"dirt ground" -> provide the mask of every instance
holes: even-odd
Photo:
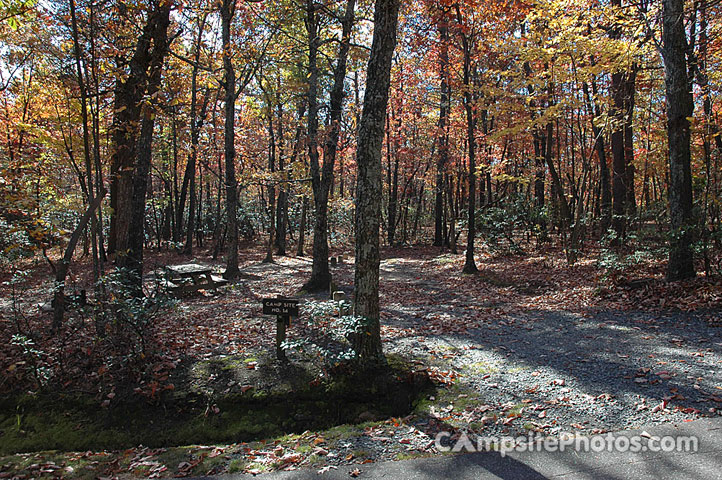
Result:
[[[179,449],[132,449],[124,452],[65,455],[28,454],[0,459],[10,473],[35,476],[41,468],[67,476],[76,476],[74,464],[92,465],[85,473],[101,470],[111,476],[130,473],[158,476],[245,471],[253,472],[306,466],[323,467],[434,454],[433,433],[445,429],[485,435],[576,432],[595,433],[659,423],[684,421],[722,412],[722,342],[721,331],[722,281],[703,278],[668,285],[663,279],[663,264],[648,263],[630,271],[625,281],[612,282],[598,263],[598,254],[591,252],[574,266],[567,266],[561,251],[550,249],[524,256],[478,256],[479,275],[461,275],[463,257],[429,247],[384,249],[381,266],[382,334],[385,352],[404,358],[429,374],[439,386],[438,392],[418,401],[412,414],[400,419],[359,418],[362,424],[281,437],[262,442]],[[242,253],[242,279],[214,294],[206,292],[186,298],[154,319],[154,334],[161,342],[164,359],[204,361],[221,357],[249,358],[273,351],[275,320],[261,314],[261,298],[277,296],[298,296],[302,303],[325,301],[327,295],[298,295],[311,270],[310,258],[280,257],[273,264],[261,263],[264,251],[248,249]],[[37,331],[47,319],[37,312],[37,304],[48,299],[51,285],[42,265],[13,287],[3,277],[2,319],[5,336],[20,327]],[[353,252],[336,251],[344,261],[332,269],[336,288],[352,295]],[[187,263],[190,259],[167,253],[148,255],[148,272],[168,264]],[[18,349],[5,348],[0,355],[0,367],[9,374],[18,368]],[[38,347],[50,357],[62,347],[48,336],[38,335]],[[288,331],[291,341],[308,334],[303,312]],[[88,271],[82,268],[75,274],[70,289],[87,285]],[[203,255],[192,260],[222,269],[222,265]],[[93,335],[79,334],[81,346]],[[12,374],[7,376],[4,388],[10,387]]]

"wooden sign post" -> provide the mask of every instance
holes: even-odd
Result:
[[[276,344],[276,352],[278,360],[286,361],[285,353],[281,346],[286,337],[286,328],[290,326],[290,322],[291,316],[298,316],[299,312],[298,304],[298,300],[286,298],[268,298],[263,300],[263,314],[268,315],[275,315],[277,319]]]

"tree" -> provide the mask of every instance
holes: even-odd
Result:
[[[234,279],[239,275],[238,258],[238,246],[239,238],[237,214],[238,204],[237,182],[235,172],[235,103],[237,98],[236,87],[236,76],[232,58],[231,33],[231,26],[236,7],[236,0],[222,0],[221,5],[223,62],[224,76],[223,86],[225,91],[224,99],[225,103],[224,150],[225,165],[226,213],[228,233],[228,239],[226,251],[226,269],[224,275],[225,279]]]
[[[234,49],[231,41],[233,21],[237,7],[236,0],[223,0],[220,4],[221,25],[222,29],[221,35],[224,78],[222,84],[224,91],[224,154],[227,232],[226,257],[226,269],[224,275],[225,279],[234,279],[239,276],[238,257],[239,236],[238,223],[238,184],[236,175],[235,112],[236,100],[244,91],[256,74],[276,31],[267,32],[268,36],[258,51],[250,47],[238,82],[233,60]],[[264,38],[251,26],[245,35],[245,40],[250,43],[250,38]]]
[[[306,24],[309,38],[309,92],[308,96],[309,114],[308,120],[309,156],[315,211],[312,272],[309,281],[303,286],[304,290],[314,292],[328,290],[331,280],[328,262],[329,251],[328,242],[328,201],[330,188],[333,182],[333,176],[341,125],[347,61],[354,18],[355,0],[348,0],[342,21],[342,33],[336,65],[333,73],[334,81],[330,96],[329,129],[323,151],[323,168],[319,164],[319,156],[317,147],[318,115],[318,103],[317,96],[319,71],[317,65],[317,59],[319,44],[318,5],[312,0],[307,0],[307,20]]]
[[[355,273],[355,314],[365,320],[365,330],[355,337],[355,350],[362,360],[373,362],[382,355],[380,332],[379,307],[379,267],[380,263],[379,236],[381,213],[381,158],[385,121],[389,93],[391,62],[396,43],[396,33],[400,0],[376,0],[374,15],[374,31],[370,57],[367,70],[367,81],[362,116],[360,122],[356,161],[358,169],[356,196],[356,222]]]
[[[467,245],[463,272],[469,274],[478,272],[474,257],[474,245],[476,233],[475,227],[476,203],[476,164],[475,160],[476,148],[476,118],[474,110],[474,90],[475,85],[472,79],[472,47],[470,36],[467,32],[469,28],[464,28],[461,10],[457,3],[456,8],[457,21],[460,27],[459,34],[461,38],[463,50],[463,64],[464,108],[466,113],[468,158],[469,163],[468,170],[469,193],[468,198],[468,226]]]
[[[449,13],[442,5],[438,27],[440,39],[439,70],[440,74],[441,92],[439,110],[438,158],[436,166],[435,191],[435,223],[434,246],[442,246],[444,242],[444,176],[449,160],[449,135],[448,128],[451,105],[451,95],[449,85],[449,70],[450,66],[449,53]]]
[[[191,96],[190,111],[190,134],[191,138],[190,153],[184,173],[178,204],[176,209],[175,232],[175,241],[179,241],[183,223],[183,214],[185,209],[186,197],[189,196],[188,218],[185,244],[182,252],[187,255],[192,255],[193,245],[193,236],[195,225],[195,205],[196,195],[195,188],[196,166],[198,154],[200,133],[205,117],[209,99],[209,93],[207,89],[199,111],[198,104],[198,79],[199,75],[203,37],[209,11],[204,11],[197,20],[197,32],[193,48],[192,71],[190,85]]]
[[[663,45],[662,53],[665,70],[667,125],[670,181],[669,200],[671,231],[670,249],[667,277],[671,281],[695,277],[692,247],[692,195],[690,133],[690,119],[693,113],[693,100],[690,80],[687,74],[687,40],[684,25],[684,0],[663,0]]]
[[[62,326],[65,309],[65,283],[75,249],[83,231],[87,226],[91,218],[100,205],[106,193],[102,190],[101,194],[95,197],[73,232],[67,245],[63,256],[57,266],[51,262],[51,266],[55,276],[55,281],[52,304],[53,310],[53,316],[52,331],[57,332]]]
[[[111,162],[111,205],[114,213],[111,219],[111,236],[118,266],[128,270],[126,280],[136,295],[142,295],[142,273],[146,187],[151,158],[151,144],[153,129],[153,115],[148,104],[142,101],[146,95],[154,99],[160,87],[162,67],[168,47],[167,31],[170,21],[171,2],[152,0],[148,6],[147,19],[130,60],[127,76],[117,78],[114,106],[116,114],[113,121],[112,137],[114,146]]]
[[[80,91],[83,147],[86,175],[85,173],[87,202],[90,206],[94,204],[94,187],[91,157],[90,136],[88,121],[89,117],[88,112],[88,90],[85,79],[85,73],[83,68],[78,25],[77,21],[75,0],[69,0],[69,9],[71,18],[73,46],[77,75],[78,75],[78,86]],[[93,267],[93,277],[96,282],[99,278],[100,274],[97,239],[98,226],[96,214],[91,211],[90,225],[91,223],[91,236]]]

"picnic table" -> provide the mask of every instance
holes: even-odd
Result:
[[[168,290],[175,293],[185,293],[194,292],[200,290],[210,290],[217,291],[217,287],[224,285],[228,282],[221,277],[213,276],[213,267],[190,263],[192,264],[171,265],[164,267],[164,271],[163,286]]]

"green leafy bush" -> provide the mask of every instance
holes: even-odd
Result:
[[[658,243],[643,239],[636,233],[631,233],[626,236],[626,242],[624,246],[612,247],[618,235],[612,230],[602,238],[601,243],[605,247],[601,249],[597,265],[603,269],[605,273],[602,278],[617,284],[626,280],[626,276],[634,272],[637,267],[651,262],[665,259],[668,255],[668,242]]]
[[[327,369],[333,369],[356,359],[357,355],[353,348],[353,337],[367,330],[368,322],[366,318],[350,314],[350,303],[345,301],[338,302],[334,301],[318,302],[309,302],[303,306],[305,316],[309,318],[309,328],[305,337],[285,342],[282,346],[285,350],[295,349],[312,353],[323,359],[324,364]]]
[[[543,226],[547,221],[547,214],[546,209],[534,206],[528,200],[521,196],[515,196],[501,206],[492,206],[479,209],[476,215],[478,233],[492,252],[500,254],[522,254],[523,250],[518,243],[517,236],[524,233],[538,237],[543,234]]]
[[[95,314],[101,318],[96,318],[96,322],[104,326],[99,330],[104,330],[107,334],[107,341],[111,342],[118,361],[125,363],[139,357],[145,357],[151,344],[151,329],[154,319],[176,305],[178,301],[159,290],[152,296],[134,296],[132,291],[128,286],[128,277],[134,274],[126,269],[117,269],[100,279],[103,299],[97,306]]]

